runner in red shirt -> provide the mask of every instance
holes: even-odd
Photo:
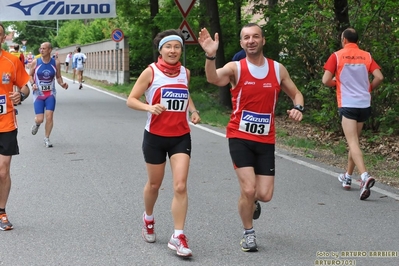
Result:
[[[190,128],[188,122],[188,113],[191,113],[191,121],[195,124],[200,122],[199,114],[190,96],[188,87],[190,76],[190,71],[180,64],[180,60],[183,51],[184,37],[180,30],[167,30],[158,34],[154,39],[154,43],[160,55],[156,63],[153,63],[144,70],[137,80],[127,100],[127,105],[133,109],[147,112],[147,122],[145,127],[142,147],[148,174],[148,180],[144,188],[144,206],[142,236],[145,241],[151,243],[157,241],[154,229],[154,216],[153,211],[164,176],[167,156],[169,157],[173,178],[174,195],[172,202],[172,213],[175,230],[168,243],[169,248],[176,251],[178,256],[189,257],[193,255],[188,246],[187,239],[184,233],[184,229],[188,206],[187,180],[191,153],[191,141]],[[146,100],[145,104],[140,99],[144,93]]]
[[[231,89],[233,109],[227,128],[226,136],[229,140],[229,147],[230,153],[240,186],[240,195],[238,207],[244,229],[244,234],[240,243],[243,251],[257,251],[256,237],[253,227],[253,219],[259,219],[261,207],[258,201],[267,202],[272,199],[274,188],[275,164],[275,127],[274,123],[275,109],[280,90],[284,91],[292,100],[294,107],[287,111],[288,117],[296,121],[301,121],[304,102],[303,96],[291,79],[287,70],[282,64],[264,57],[263,50],[265,43],[264,34],[260,26],[254,23],[246,24],[241,30],[240,39],[241,46],[245,51],[246,57],[238,61],[230,62],[221,68],[216,69],[215,62],[219,41],[218,33],[215,34],[214,41],[205,27],[200,31],[198,40],[206,54],[205,70],[207,81],[220,87],[231,84]]]

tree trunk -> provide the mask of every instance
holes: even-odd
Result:
[[[159,12],[159,4],[158,0],[150,0],[150,13],[151,19],[152,21]],[[158,27],[154,26],[153,25],[151,32],[152,30],[152,39],[154,39],[157,34],[158,34],[160,30]],[[156,63],[159,54],[156,49],[154,49],[153,58]]]
[[[348,10],[349,9],[348,2],[347,0],[334,0],[334,8],[335,18],[337,21],[336,32],[337,30],[337,49],[339,49],[341,45],[341,35],[342,31],[349,27],[350,25],[349,15]]]
[[[239,39],[240,37],[240,31],[242,26],[242,0],[236,0],[235,2],[234,0],[235,13],[237,29],[238,29],[237,36]]]
[[[279,29],[276,28],[273,23],[270,27],[270,32],[267,33],[266,39],[266,43],[265,47],[268,52],[269,56],[278,61],[280,60],[280,59],[279,55],[282,49],[280,43],[279,39],[280,41]],[[274,13],[275,11],[276,5],[278,4],[278,0],[269,0],[268,3],[268,8],[270,12]]]
[[[212,37],[213,37],[216,32],[219,34],[219,47],[217,51],[216,67],[219,68],[224,66],[226,62],[224,55],[224,46],[222,30],[220,25],[219,12],[217,1],[213,0],[204,0],[200,2],[205,5],[205,6],[209,19],[209,31]],[[230,84],[223,87],[219,87],[219,98],[222,105],[227,107],[231,109],[232,107],[230,91]]]

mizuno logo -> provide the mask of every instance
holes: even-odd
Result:
[[[179,93],[171,91],[166,91],[163,95],[164,98],[173,98],[188,99],[188,94],[187,92]]]
[[[268,121],[270,121],[269,117],[256,117],[252,115],[248,114],[243,117],[243,120],[248,121],[254,122],[267,123],[271,123]]]
[[[7,5],[9,6],[17,8],[20,10],[26,15],[30,16],[32,8],[36,6],[37,5],[41,4],[48,1],[49,0],[42,0],[42,1],[28,5],[26,5],[22,6],[21,3],[22,1],[17,2],[13,4]]]
[[[39,15],[63,15],[68,14],[72,15],[85,14],[106,14],[111,13],[111,4],[97,4],[93,3],[79,4],[67,4],[63,1],[55,1],[43,0],[41,1],[27,5],[21,5],[21,1],[8,5],[9,6],[14,7],[22,11],[25,16],[31,16],[33,8],[44,3],[47,3],[42,9],[39,13]]]

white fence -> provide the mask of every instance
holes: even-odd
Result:
[[[62,48],[58,48],[52,52],[58,52],[58,58],[63,65],[63,69],[65,69],[65,59],[68,53],[74,51],[78,45],[81,49],[81,52],[87,56],[87,62],[86,60],[84,75],[92,79],[103,81],[110,83],[116,83],[120,84],[129,82],[130,75],[129,74],[129,48],[127,38],[125,38],[120,42],[118,44],[120,49],[116,50],[116,43],[112,40],[106,40],[95,43],[84,45],[79,45],[77,44]],[[70,62],[70,71],[72,67],[72,62]]]

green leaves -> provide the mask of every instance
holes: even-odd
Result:
[[[375,131],[399,133],[398,119],[399,115],[399,17],[396,1],[391,0],[379,1],[352,1],[326,0],[324,1],[283,1],[272,7],[261,3],[256,4],[255,9],[263,12],[265,20],[269,22],[264,26],[267,42],[265,53],[268,57],[276,59],[276,51],[283,51],[289,55],[281,62],[285,65],[294,81],[305,97],[306,114],[303,118],[308,122],[314,123],[328,130],[339,132],[340,127],[334,88],[325,88],[321,83],[321,79],[324,72],[323,66],[330,54],[340,48],[340,29],[346,27],[345,21],[354,26],[360,36],[360,48],[369,51],[382,69],[385,79],[381,87],[376,90],[380,93],[373,93],[373,113],[365,128]],[[290,105],[290,100],[282,97],[279,106]],[[341,16],[345,13],[349,14],[347,18]],[[346,11],[335,9],[340,6]],[[340,18],[335,17],[338,12]]]

